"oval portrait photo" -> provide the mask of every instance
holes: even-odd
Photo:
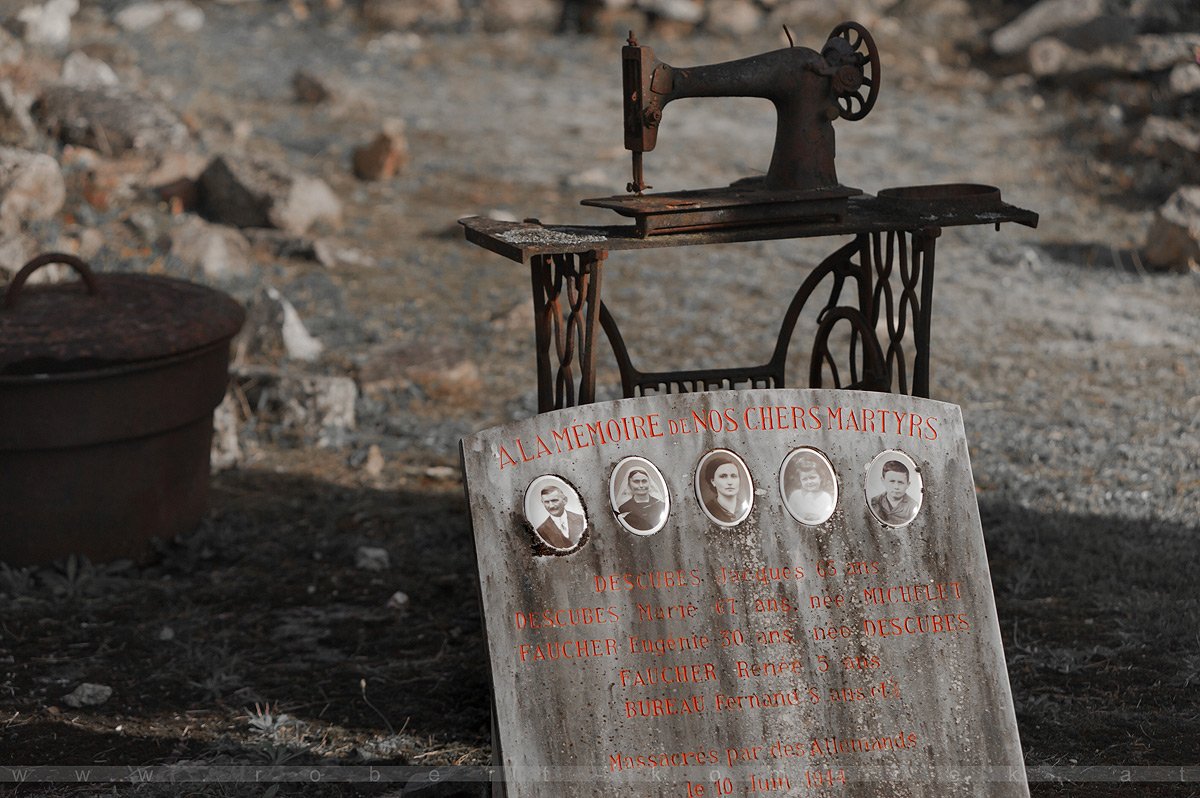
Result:
[[[587,527],[586,516],[577,492],[562,478],[552,475],[543,475],[534,479],[526,489],[524,500],[524,511],[527,522],[541,543],[557,551],[566,552],[579,548]]]
[[[696,466],[695,491],[704,515],[720,526],[734,526],[745,520],[751,511],[753,487],[749,470],[740,457],[730,450],[716,449],[704,455]]]
[[[886,450],[874,457],[867,469],[866,480],[866,495],[869,510],[881,524],[891,527],[901,527],[911,522],[920,510],[923,494],[923,482],[920,472],[912,458],[900,450]]]
[[[823,453],[811,447],[800,447],[789,453],[782,463],[780,471],[780,488],[786,509],[800,523],[812,526],[822,524],[831,517],[836,507],[838,492],[837,480],[832,465]]]
[[[617,463],[610,478],[610,500],[613,511],[622,527],[635,534],[645,536],[654,534],[664,527],[669,513],[670,503],[665,481],[660,472],[649,460],[631,455]]]

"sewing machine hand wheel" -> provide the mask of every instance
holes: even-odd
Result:
[[[857,67],[846,63],[836,71],[833,82],[841,117],[851,121],[861,120],[870,112],[878,95],[880,79],[880,62],[877,48],[869,32],[859,23],[848,21],[837,25],[829,35],[829,39],[841,38],[850,46],[851,60],[857,62]],[[865,88],[866,96],[862,96]]]

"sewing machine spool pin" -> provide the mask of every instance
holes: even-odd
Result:
[[[632,176],[626,195],[582,200],[585,205],[608,208],[635,219],[640,236],[686,229],[711,229],[772,221],[843,220],[847,198],[863,192],[839,184],[834,163],[834,119],[855,121],[867,116],[877,98],[880,80],[879,57],[873,39],[863,26],[851,21],[834,27],[821,51],[793,46],[734,61],[683,69],[670,66],[656,58],[651,47],[639,45],[632,30],[622,52],[622,74],[625,147],[633,153]],[[664,194],[644,195],[643,154],[655,148],[664,107],[677,98],[722,96],[760,97],[770,100],[778,111],[775,144],[766,176],[741,180],[728,187]]]

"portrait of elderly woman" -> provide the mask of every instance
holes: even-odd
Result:
[[[669,512],[669,497],[662,475],[650,461],[640,457],[627,457],[620,461],[613,470],[610,480],[610,501],[619,523],[627,530],[639,535],[651,535],[663,529]]]
[[[702,509],[709,519],[722,526],[734,526],[745,520],[751,511],[753,486],[748,469],[740,457],[731,451],[717,448],[701,458],[696,471],[696,493]]]
[[[780,485],[786,509],[795,519],[803,524],[816,526],[823,523],[831,517],[836,506],[837,496],[837,482],[832,466],[822,453],[809,447],[802,447],[791,452],[784,460],[781,468]]]

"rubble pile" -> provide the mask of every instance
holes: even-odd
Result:
[[[856,2],[821,2],[817,0],[364,0],[361,11],[363,20],[370,26],[400,30],[483,30],[492,32],[533,25],[553,28],[561,32],[604,32],[620,34],[630,29],[642,30],[653,29],[659,37],[688,35],[694,33],[740,36],[802,20],[828,20],[839,15],[860,18],[881,14],[898,0],[860,0]]]
[[[1024,76],[1034,83],[1048,102],[1072,104],[1078,117],[1065,134],[1098,157],[1091,168],[1116,193],[1157,208],[1142,255],[1148,268],[1196,270],[1200,248],[1200,212],[1196,200],[1200,182],[1200,35],[1200,5],[1191,0],[1041,0],[990,34],[989,47],[1000,71]]]
[[[336,231],[341,224],[342,202],[326,182],[289,164],[285,157],[242,153],[247,133],[234,128],[224,146],[212,147],[194,119],[181,118],[117,52],[73,35],[75,19],[86,17],[90,29],[115,29],[131,35],[166,24],[191,33],[204,28],[204,10],[184,0],[135,3],[111,13],[70,0],[28,3],[0,27],[0,283],[38,253],[60,251],[99,261],[103,269],[128,268],[130,260],[152,260],[149,269],[228,288],[239,279],[254,280],[253,263],[263,258],[252,241],[308,253],[315,260],[334,264],[345,247],[314,238],[314,229]],[[336,446],[339,432],[354,427],[354,380],[307,375],[302,367],[318,357],[323,345],[308,333],[290,302],[268,285],[249,297],[251,320],[237,344],[234,389],[216,416],[213,467],[230,467],[242,460],[238,426],[252,417],[290,431],[306,429],[320,446]],[[377,153],[364,179],[390,178],[403,168],[404,128],[383,120],[378,133],[387,146]],[[346,100],[336,87],[310,102]],[[32,281],[70,276],[48,268],[37,273]]]

